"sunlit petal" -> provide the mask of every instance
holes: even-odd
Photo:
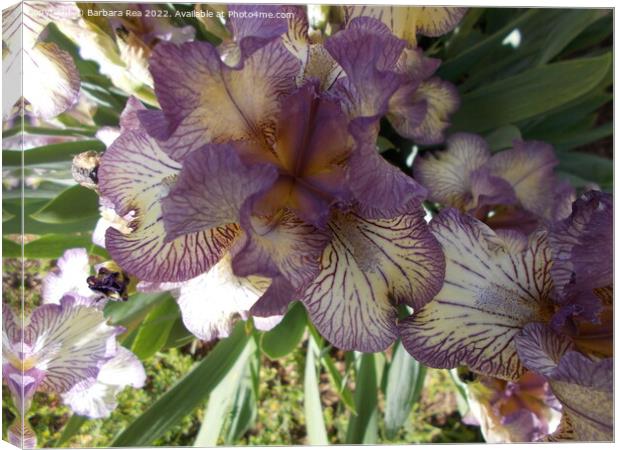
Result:
[[[557,335],[542,323],[529,324],[516,339],[519,356],[527,368],[543,375],[549,380],[553,392],[563,406],[563,410],[570,420],[577,439],[584,441],[613,441],[613,358],[591,359],[576,351],[570,339]]]
[[[431,223],[431,230],[442,246],[446,259],[446,276],[442,289],[433,300],[402,324],[401,334],[405,347],[419,361],[432,367],[451,368],[461,364],[466,365],[472,370],[493,377],[511,380],[517,379],[525,370],[517,356],[513,339],[528,322],[547,320],[550,315],[549,307],[552,284],[549,272],[550,254],[544,234],[533,236],[525,252],[511,253],[508,245],[483,223],[452,209],[442,211]]]
[[[321,260],[321,272],[305,291],[302,298],[313,322],[322,335],[339,348],[370,352],[383,350],[396,339],[397,304],[404,303],[416,309],[421,308],[439,290],[443,276],[444,260],[439,245],[429,232],[423,217],[423,210],[414,204],[409,213],[390,219],[368,219],[355,212],[337,214],[330,223],[333,239],[323,252]]]
[[[161,203],[162,198],[166,197],[182,166],[165,154],[155,140],[142,131],[129,131],[118,138],[104,154],[98,174],[101,194],[115,204],[116,214],[122,217],[132,215],[129,226],[132,231],[128,234],[111,227],[106,232],[106,248],[117,263],[125,270],[143,280],[158,281],[180,281],[189,279],[203,273],[216,263],[225,249],[236,236],[237,228],[232,226],[187,235],[166,243]]]
[[[150,65],[155,83],[157,96],[163,110],[164,121],[160,120],[147,130],[162,140],[169,139],[163,144],[173,159],[179,160],[192,151],[208,143],[216,143],[234,140],[254,140],[260,144],[272,139],[282,96],[291,92],[295,87],[295,77],[299,70],[300,63],[284,46],[280,41],[273,41],[255,52],[234,69],[227,66],[222,62],[215,47],[205,42],[194,42],[181,45],[161,44],[154,50]],[[168,123],[163,129],[162,123]]]

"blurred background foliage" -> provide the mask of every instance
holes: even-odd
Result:
[[[135,294],[127,303],[110,303],[105,310],[111,322],[127,327],[122,342],[143,360],[149,377],[144,390],[127,390],[121,395],[118,409],[106,420],[88,420],[71,414],[57,397],[37,394],[31,421],[44,447],[71,446],[271,444],[473,442],[483,439],[477,428],[464,425],[460,420],[467,408],[462,391],[455,387],[448,371],[427,369],[408,356],[399,343],[384,353],[364,354],[337,351],[326,344],[310,324],[301,305],[292,306],[285,321],[267,334],[254,330],[251,323],[240,323],[229,338],[208,344],[196,341],[184,327],[174,300],[167,294]],[[612,129],[612,10],[558,9],[471,8],[455,31],[439,38],[421,38],[419,44],[431,56],[443,59],[438,75],[454,83],[461,93],[461,105],[448,132],[465,131],[480,133],[487,138],[493,151],[509,148],[514,138],[545,140],[554,146],[560,163],[558,172],[578,189],[595,184],[608,192],[613,188]],[[96,63],[82,59],[75,45],[51,24],[46,37],[71,53],[80,72],[83,93],[97,106],[89,125],[66,113],[59,117],[60,128],[25,126],[25,136],[60,136],[66,141],[20,151],[13,139],[22,130],[17,125],[3,131],[3,290],[5,302],[18,306],[23,286],[27,310],[38,304],[41,277],[67,248],[87,247],[94,262],[108,258],[104,249],[91,244],[91,234],[99,216],[97,196],[71,180],[71,158],[81,151],[106,149],[94,134],[102,126],[118,126],[119,115],[128,97],[100,72]],[[440,147],[419,147],[397,135],[385,120],[378,146],[384,157],[408,173],[416,153]],[[214,40],[214,36],[196,19],[179,20],[179,24],[197,26],[197,39]],[[20,235],[24,233],[25,277],[21,280]],[[13,413],[3,386],[3,418],[8,419]],[[165,4],[170,11],[191,9],[191,5]]]

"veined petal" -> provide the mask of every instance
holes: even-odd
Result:
[[[90,273],[90,267],[86,250],[82,248],[66,250],[63,255],[57,262],[57,269],[49,272],[43,280],[42,287],[42,295],[43,303],[52,303],[59,304],[61,298],[68,293],[75,293],[81,296],[88,297],[94,293],[89,289],[86,280]]]
[[[15,344],[19,345],[22,341],[22,328],[11,308],[7,304],[3,303],[2,306],[2,325],[3,337],[2,341],[3,345],[3,354]]]
[[[68,391],[62,395],[63,401],[70,406],[74,413],[91,418],[107,418],[117,406],[116,395],[126,386],[137,388],[143,387],[146,379],[146,374],[141,362],[132,352],[122,346],[118,346],[116,355],[102,366],[96,379],[90,378],[79,382]]]
[[[366,217],[381,218],[389,219],[406,212],[412,201],[420,202],[427,196],[427,190],[417,182],[398,168],[392,165],[378,153],[376,145],[376,133],[368,123],[368,119],[357,119],[349,128],[356,141],[356,147],[348,160],[346,175],[346,183],[356,201],[359,203],[359,208]]]
[[[588,191],[574,203],[572,214],[564,220],[556,223],[552,226],[549,239],[554,263],[551,272],[554,282],[557,303],[560,307],[552,321],[555,330],[561,330],[570,316],[576,317],[580,337],[588,347],[598,340],[598,350],[606,354],[612,353],[613,319],[613,290],[613,201],[611,195],[595,191]]]
[[[408,82],[399,87],[389,100],[387,117],[398,134],[405,137],[412,139],[417,135],[413,133],[423,122],[426,116],[428,109],[428,105],[426,101],[415,101],[415,93],[419,85],[419,82]]]
[[[78,71],[72,58],[68,53],[58,47],[55,43],[43,42],[37,42],[34,47],[25,49],[23,62],[24,66],[24,97],[27,102],[26,111],[31,113],[36,117],[47,119],[52,118],[67,110],[77,102],[80,88],[80,80]]]
[[[416,159],[413,168],[413,175],[415,179],[428,189],[428,200],[447,206],[452,206],[464,211],[469,211],[476,205],[472,192],[472,173],[483,166],[491,156],[486,141],[477,135],[464,133],[453,134],[448,140],[446,150],[422,156]]]
[[[12,424],[8,427],[7,434],[8,441],[19,448],[30,449],[37,447],[37,436],[27,419],[21,420],[23,419],[17,416]]]
[[[168,137],[159,133],[159,138],[170,138],[163,144],[173,159],[180,160],[192,151],[208,143],[219,143],[232,140],[252,140],[262,143],[273,138],[281,97],[293,91],[300,63],[284,46],[280,41],[273,41],[255,52],[236,68],[230,68],[222,62],[216,49],[207,42],[190,42],[180,46],[164,43],[157,46],[151,59],[150,69],[155,81],[155,89],[165,117],[168,122]]]
[[[426,57],[420,48],[405,48],[397,62],[396,71],[406,75],[406,82],[402,84],[389,100],[387,117],[392,125],[399,134],[410,139],[415,139],[418,134],[417,130],[423,124],[429,108],[428,102],[415,94],[421,82],[431,77],[440,64],[440,60]]]
[[[589,191],[582,195],[573,205],[572,214],[564,220],[555,224],[548,236],[554,262],[551,272],[556,290],[561,298],[569,294],[571,290],[582,288],[591,290],[613,285],[613,247],[612,243],[613,223],[613,201],[611,195],[597,191]]]
[[[63,402],[68,405],[75,414],[93,419],[107,418],[118,405],[116,395],[123,389],[119,386],[105,384],[97,382],[95,378],[90,378],[79,382],[73,386],[70,390],[62,395]]]
[[[342,102],[350,117],[374,117],[383,114],[387,109],[388,100],[404,80],[404,76],[394,71],[396,64],[406,43],[392,35],[388,27],[373,18],[362,17],[355,19],[343,30],[330,37],[324,44],[326,49],[342,68],[347,75],[338,79],[329,91]]]
[[[82,305],[73,296],[66,296],[57,304],[45,304],[34,310],[24,331],[24,341],[32,350],[32,357],[36,362],[36,367],[46,373],[39,387],[44,391],[62,393],[68,391],[73,385],[85,379],[96,377],[102,364],[110,358],[110,341],[123,330],[108,325],[102,311],[97,308]]]
[[[198,338],[205,341],[227,337],[231,331],[237,319],[247,319],[250,308],[265,291],[269,285],[269,279],[258,277],[238,277],[233,274],[231,264],[231,258],[228,255],[206,273],[183,284],[174,294],[179,304],[181,310],[183,321],[188,330]]]
[[[373,17],[380,20],[388,26],[395,35],[408,41],[409,45],[415,46],[417,39],[416,34],[435,37],[451,31],[460,21],[468,8],[446,7],[432,7],[428,6],[416,7],[388,6],[384,7],[368,5],[345,6],[345,20],[348,22],[356,17],[364,16]]]
[[[278,5],[228,5],[228,26],[236,44],[239,50],[239,56],[232,61],[228,62],[230,66],[235,66],[250,56],[256,51],[275,39],[287,32],[287,20],[283,17],[277,15],[283,12],[285,7]]]
[[[265,164],[244,165],[241,160],[234,145],[228,144],[212,144],[193,152],[184,160],[183,167],[176,182],[168,195],[161,202],[167,242],[188,234],[229,226],[240,222],[240,211],[245,201],[257,194],[264,191],[273,184],[278,176],[278,170],[273,166]]]
[[[451,83],[434,77],[420,83],[415,92],[413,98],[413,103],[422,102],[426,103],[427,112],[421,124],[410,132],[411,139],[420,144],[428,145],[440,143],[444,141],[444,132],[450,125],[448,118],[452,114],[457,110],[460,104],[460,99],[457,88]]]
[[[285,99],[279,119],[275,143],[272,151],[253,148],[246,152],[242,158],[258,162],[272,162],[279,167],[279,176],[277,182],[256,201],[253,214],[270,215],[280,209],[288,209],[304,221],[312,224],[319,228],[323,228],[328,218],[330,208],[333,204],[348,200],[349,194],[343,180],[345,176],[344,166],[353,146],[353,140],[347,130],[349,122],[347,117],[342,111],[339,104],[319,93],[317,83],[309,82]]]
[[[448,209],[441,212],[430,224],[431,230],[442,246],[446,259],[446,275],[442,289],[433,300],[401,324],[401,336],[406,349],[419,361],[432,367],[449,368],[464,364],[474,371],[497,378],[515,381],[525,370],[516,354],[514,338],[528,322],[547,320],[550,315],[549,306],[552,283],[549,271],[551,258],[544,233],[532,237],[525,252],[510,253],[504,241],[483,223],[469,216],[461,215],[457,210]]]
[[[281,316],[285,314],[289,305],[292,301],[296,300],[298,296],[295,289],[287,279],[281,275],[276,275],[271,278],[271,283],[265,292],[250,309],[250,313],[256,318],[266,319],[275,316]]]
[[[139,99],[133,96],[130,96],[127,101],[125,107],[122,112],[120,116],[120,121],[119,121],[121,133],[128,131],[140,131],[142,128],[142,126],[138,116],[139,111],[144,111],[148,109],[141,103]]]
[[[125,217],[131,213],[134,218],[128,225],[132,231],[128,234],[111,227],[106,231],[106,248],[115,261],[127,272],[147,281],[183,281],[203,273],[219,260],[222,253],[236,236],[237,226],[222,227],[202,232],[189,234],[169,242],[165,241],[165,230],[162,215],[161,200],[168,194],[182,166],[165,154],[155,140],[142,131],[129,131],[118,138],[103,155],[98,174],[101,194],[114,203],[118,216]]]
[[[21,99],[23,91],[22,92],[23,40],[23,26],[22,18],[23,4],[19,3],[11,7],[6,8],[2,12],[2,68],[3,74],[2,97],[2,108],[3,120],[9,120],[15,117],[22,109]],[[19,142],[24,137],[19,136]]]
[[[321,253],[329,241],[329,233],[318,229],[312,225],[304,222],[290,212],[280,212],[273,217],[257,216],[252,216],[247,212],[243,212],[241,226],[244,232],[233,249],[233,271],[238,276],[260,275],[272,278],[282,275],[293,287],[297,291],[304,288],[309,282],[315,278],[319,270],[319,261]],[[247,210],[250,211],[251,205],[246,205]],[[295,292],[291,292],[289,296],[294,297]]]
[[[492,174],[502,178],[511,184],[519,201],[524,208],[542,217],[546,217],[551,206],[549,193],[553,191],[554,183],[553,169],[558,163],[551,146],[542,142],[534,141],[527,142],[515,140],[512,149],[495,154],[486,165]]]
[[[130,386],[134,388],[139,388],[143,387],[146,380],[146,376],[144,368],[140,360],[129,350],[124,347],[119,345],[115,356],[104,364],[101,368],[97,377],[97,382],[114,386]]]
[[[516,339],[518,353],[524,365],[548,378],[553,392],[563,406],[563,411],[568,417],[578,440],[589,441],[613,441],[613,358],[591,359],[573,350],[573,344],[568,338],[559,336],[542,323],[532,323],[526,327]]]
[[[305,291],[302,298],[313,322],[324,337],[340,349],[370,352],[383,350],[395,340],[397,335],[397,304],[404,303],[416,309],[420,308],[438,292],[442,282],[445,264],[439,244],[428,231],[422,208],[415,202],[408,213],[389,219],[369,219],[356,212],[343,213],[338,212],[329,223],[333,238],[323,252],[321,260],[321,272]]]

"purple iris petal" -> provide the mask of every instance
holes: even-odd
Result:
[[[441,244],[446,258],[446,273],[443,287],[434,299],[403,322],[400,331],[404,346],[417,360],[432,367],[449,368],[464,364],[477,372],[501,379],[516,380],[525,370],[517,355],[513,338],[530,322],[548,320],[552,282],[549,274],[550,254],[544,233],[531,236],[525,251],[513,243],[506,242],[483,223],[454,209],[444,209],[430,224],[431,231]]]
[[[121,231],[111,227],[107,229],[105,241],[107,249],[116,262],[127,272],[147,281],[183,281],[203,273],[216,263],[238,233],[238,227],[234,225],[197,233],[188,234],[171,242],[165,242],[165,231],[162,216],[161,199],[167,196],[181,169],[181,165],[165,154],[156,140],[148,136],[143,130],[124,132],[108,149],[102,158],[98,174],[101,195],[114,204],[116,214],[121,217],[132,217]]]
[[[373,126],[369,123],[372,119],[356,119],[349,128],[356,141],[356,146],[348,162],[346,182],[361,211],[368,217],[379,218],[391,218],[403,213],[413,200],[420,202],[425,198],[427,193],[426,189],[398,168],[392,165],[379,155],[376,145],[376,133]]]
[[[271,41],[287,32],[288,26],[286,18],[276,16],[284,11],[285,7],[278,5],[228,5],[228,26],[235,42],[239,48],[240,52],[239,62],[243,61]]]
[[[549,237],[554,263],[551,270],[558,302],[561,307],[554,319],[554,326],[561,327],[569,316],[577,316],[586,321],[600,322],[599,316],[603,306],[600,289],[607,288],[613,284],[613,201],[611,195],[597,191],[588,191],[574,203],[572,213],[568,218],[553,225]]]
[[[177,45],[162,43],[155,48],[150,63],[150,68],[155,84],[155,90],[163,113],[143,112],[139,115],[149,133],[161,141],[164,148],[173,158],[180,161],[190,152],[208,143],[220,143],[232,140],[252,140],[264,145],[272,142],[275,125],[280,108],[281,97],[295,90],[295,77],[299,71],[299,62],[280,41],[276,40],[255,51],[235,68],[229,67],[221,61],[217,49],[207,42],[194,42]]]
[[[439,36],[452,30],[459,23],[468,8],[448,7],[435,7],[427,6],[413,7],[361,5],[357,6],[345,6],[345,22],[349,23],[357,17],[372,17],[380,20],[389,27],[392,32],[399,37],[407,40],[410,45],[416,45],[416,34],[421,34],[427,36]]]
[[[275,275],[268,289],[257,301],[250,309],[251,314],[260,317],[268,317],[276,315],[282,315],[286,313],[289,304],[296,299],[295,292],[295,288],[289,283],[283,275]]]
[[[347,131],[348,119],[343,113],[339,104],[318,93],[318,86],[314,83],[308,83],[284,100],[277,127],[275,142],[271,151],[257,146],[245,146],[242,156],[244,160],[255,162],[271,162],[278,167],[279,175],[277,183],[256,202],[254,213],[268,215],[281,208],[286,208],[292,211],[303,220],[320,228],[324,226],[329,217],[329,209],[333,204],[347,200],[348,192],[343,182],[346,162],[353,144],[352,139]]]
[[[172,188],[168,196],[162,199],[162,210],[167,242],[187,234],[204,231],[231,224],[239,223],[241,208],[245,201],[269,188],[275,181],[278,175],[275,167],[267,164],[256,164],[248,167],[241,161],[233,144],[214,144],[195,151],[185,159],[178,179]]]
[[[554,198],[549,194],[554,192],[557,181],[552,170],[558,163],[551,145],[538,141],[527,141],[515,140],[512,149],[495,154],[486,165],[492,174],[505,180],[512,186],[519,201],[523,208],[541,218],[551,218]]]
[[[476,209],[477,205],[472,190],[472,174],[484,166],[491,157],[490,151],[485,140],[479,136],[467,133],[459,133],[451,136],[447,141],[446,150],[432,153],[428,152],[419,157],[414,161],[413,170],[414,179],[428,189],[428,200],[447,206],[452,206],[464,211],[471,211]]]
[[[339,348],[370,352],[383,350],[394,341],[397,335],[397,305],[403,303],[417,310],[432,298],[441,286],[445,262],[438,243],[429,232],[423,217],[424,213],[418,202],[411,202],[407,213],[387,219],[366,218],[362,211],[336,212],[329,224],[332,235],[331,241],[323,251],[321,258],[321,271],[305,290],[301,298],[313,322],[322,335]]]
[[[388,100],[405,79],[403,75],[399,74],[394,71],[397,62],[402,51],[405,46],[405,42],[393,36],[388,27],[375,19],[363,17],[354,20],[343,30],[330,37],[324,45],[333,58],[337,61],[347,75],[337,80],[330,92],[342,102],[350,117],[374,117],[384,114],[387,109]]]
[[[549,381],[553,392],[563,406],[564,412],[569,418],[578,440],[591,441],[609,441],[613,439],[613,358],[592,359],[574,350],[573,344],[568,338],[559,336],[541,323],[532,323],[525,327],[522,333],[515,338],[518,354],[526,367],[546,377]]]
[[[315,278],[319,270],[319,260],[321,253],[329,241],[329,234],[301,220],[290,212],[280,212],[273,217],[251,216],[252,204],[246,204],[241,214],[241,226],[244,232],[232,250],[233,258],[233,271],[238,276],[260,275],[275,278],[281,275],[297,290],[304,288],[309,282]]]
[[[549,239],[554,261],[552,274],[557,291],[560,297],[566,296],[571,289],[580,288],[592,289],[605,287],[613,284],[613,247],[612,243],[613,223],[613,202],[612,195],[598,191],[589,191],[581,196],[573,205],[572,214],[564,220],[555,224],[550,232]]]

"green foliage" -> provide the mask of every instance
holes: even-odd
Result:
[[[260,341],[260,345],[263,352],[272,359],[276,359],[285,356],[298,346],[303,336],[306,326],[306,314],[305,309],[300,302],[295,302],[290,307],[284,318],[278,325],[271,330],[262,334]]]
[[[407,419],[410,412],[415,404],[419,401],[426,376],[426,367],[419,363],[408,354],[400,342],[394,346],[394,352],[388,373],[386,389],[385,424],[385,434],[388,439],[393,439],[396,435],[398,431],[404,424]]]
[[[71,414],[56,395],[36,394],[31,419],[42,446],[100,447],[114,445],[261,445],[280,444],[470,442],[482,440],[477,428],[464,426],[460,420],[468,411],[463,385],[446,371],[428,369],[411,358],[399,344],[386,354],[356,354],[331,349],[308,321],[302,304],[294,303],[280,324],[265,334],[239,323],[230,337],[211,347],[197,342],[184,326],[177,305],[170,294],[133,294],[128,302],[108,303],[104,312],[111,322],[126,327],[121,342],[143,359],[148,377],[145,389],[126,389],[119,397],[119,406],[108,419],[88,420]],[[515,138],[549,141],[556,149],[560,175],[580,189],[595,183],[605,190],[613,190],[611,88],[613,81],[611,49],[612,15],[606,10],[512,9],[473,8],[467,13],[457,32],[430,41],[427,54],[443,59],[438,75],[454,83],[461,94],[461,105],[447,133],[462,131],[483,133],[493,152],[509,148]],[[3,166],[16,185],[3,189],[3,290],[5,302],[16,309],[24,296],[27,311],[39,302],[40,276],[50,268],[50,261],[25,261],[23,287],[20,279],[22,250],[18,234],[27,234],[23,250],[25,258],[54,259],[70,248],[85,247],[95,259],[108,258],[104,250],[92,245],[92,231],[99,217],[97,194],[70,182],[71,159],[81,151],[106,149],[94,135],[101,126],[116,126],[127,99],[105,75],[100,75],[98,65],[81,57],[78,48],[52,25],[46,38],[72,54],[80,73],[83,93],[96,105],[95,126],[81,124],[65,113],[57,119],[68,128],[28,127],[23,131],[36,136],[68,136],[75,141],[24,150],[3,149]],[[412,169],[405,163],[415,144],[383,126],[377,145],[382,155],[408,173]],[[198,39],[217,43],[218,39],[196,18],[175,18],[176,25],[195,25]],[[3,386],[3,434],[13,417],[8,394]],[[191,11],[191,4],[164,4],[167,11]],[[522,39],[518,46],[507,45],[505,38],[517,30]],[[42,181],[32,186],[20,184],[29,175],[39,175]],[[21,131],[18,126],[4,131],[4,137],[14,136]]]
[[[377,377],[375,361],[375,355],[371,353],[364,353],[360,355],[359,368],[356,374],[356,387],[354,397],[357,414],[350,417],[345,442],[349,444],[376,444],[378,436],[377,384]]]
[[[166,343],[175,321],[180,317],[180,312],[175,300],[168,296],[152,308],[144,319],[141,324],[132,343],[131,350],[136,356],[142,360],[149,358],[162,348]]]
[[[317,376],[316,357],[319,351],[311,336],[308,341],[306,361],[304,372],[304,409],[306,420],[306,426],[308,437],[308,443],[311,445],[328,445],[328,440],[322,410]]]
[[[141,415],[114,440],[111,446],[137,446],[150,444],[162,435],[202,403],[235,363],[247,342],[248,338],[245,334],[242,324],[238,324],[231,336],[221,342],[208,354],[206,358],[190,371],[171,389],[162,396],[146,411]]]

